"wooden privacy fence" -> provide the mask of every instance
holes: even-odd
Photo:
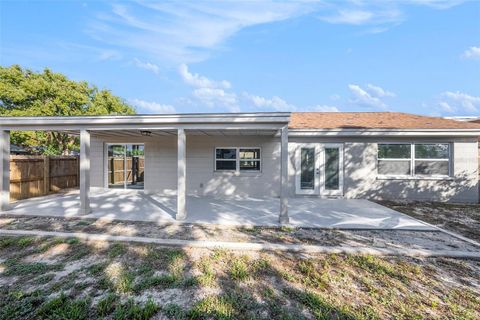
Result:
[[[79,187],[79,158],[75,156],[16,156],[12,155],[10,158],[10,200],[17,200],[40,196],[60,191],[62,189]]]
[[[124,181],[128,183],[132,182],[135,177],[135,182],[144,182],[144,156],[138,156],[132,157],[130,156],[125,158],[123,157],[108,157],[108,179],[109,185],[123,185]],[[134,178],[133,171],[134,172],[133,168],[135,168],[136,173]]]

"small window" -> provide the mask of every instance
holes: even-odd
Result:
[[[378,173],[382,175],[411,175],[411,144],[378,144]]]
[[[450,155],[449,144],[415,144],[415,155],[414,170],[416,175],[445,176],[449,176],[449,161]]]
[[[240,171],[260,171],[260,149],[256,148],[250,148],[248,149],[239,149],[239,157],[240,161],[239,163]]]
[[[233,148],[216,148],[215,170],[220,171],[235,171],[236,169],[237,149]]]
[[[215,153],[215,171],[261,171],[261,159],[260,148],[216,148]]]

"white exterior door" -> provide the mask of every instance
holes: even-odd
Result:
[[[296,161],[296,193],[306,195],[331,196],[343,196],[343,144],[330,144],[310,143],[308,144],[298,144],[295,155]]]

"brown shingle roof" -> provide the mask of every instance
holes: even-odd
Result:
[[[471,122],[466,122],[436,117],[425,116],[396,112],[292,112],[289,128],[296,129],[337,129],[341,128],[356,129],[480,129],[480,124]]]

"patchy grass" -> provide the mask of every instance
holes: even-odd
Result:
[[[380,201],[379,203],[386,206],[416,218],[451,231],[456,232],[468,238],[478,241],[480,241],[480,204],[452,204],[440,202],[407,202],[385,201]]]
[[[79,240],[0,237],[0,319],[89,319],[93,318],[130,319],[166,318],[171,319],[432,319],[480,319],[480,261],[445,259],[417,259],[402,257],[381,257],[365,255],[323,254],[308,255],[293,253],[265,252],[236,252],[224,250],[190,249],[182,250],[142,244],[93,242],[85,243]],[[73,259],[80,248],[82,253],[78,259]],[[44,261],[34,261],[40,255]]]

